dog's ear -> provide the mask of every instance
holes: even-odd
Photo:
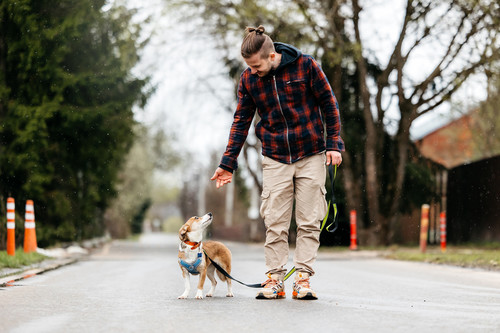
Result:
[[[179,233],[179,237],[181,241],[188,241],[187,234],[190,230],[190,226],[186,225],[184,225],[180,228]]]

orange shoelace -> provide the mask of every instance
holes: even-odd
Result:
[[[305,278],[307,279],[301,279],[296,281],[295,283],[296,285],[300,285],[302,287],[310,289],[309,278]]]
[[[269,279],[262,284],[265,288],[270,288],[274,287],[278,285],[278,281],[277,280]]]

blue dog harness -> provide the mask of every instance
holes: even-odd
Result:
[[[189,263],[179,258],[179,264],[187,270],[190,274],[194,275],[198,275],[199,273],[197,270],[198,266],[201,264],[202,260],[202,246],[201,242],[187,242],[185,241],[184,243],[193,247],[191,247],[192,250],[198,247],[199,247],[199,251],[197,255],[197,259],[193,263]],[[181,246],[178,250],[182,251]]]
[[[193,263],[188,263],[185,261],[181,259],[179,259],[179,262],[190,274],[197,275],[200,273],[197,271],[197,267],[201,264],[202,260],[202,254],[200,251],[197,256],[197,260]]]

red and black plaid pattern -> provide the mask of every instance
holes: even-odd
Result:
[[[219,166],[229,171],[235,170],[237,166],[237,158],[246,139],[251,122],[257,110],[260,120],[256,126],[256,134],[262,142],[262,154],[277,161],[289,164],[311,155],[327,150],[344,151],[344,143],[340,136],[340,121],[338,104],[326,76],[315,60],[310,55],[301,55],[296,61],[262,78],[257,75],[252,75],[249,68],[244,71],[241,76],[238,91],[238,102],[226,150]],[[326,143],[324,131],[323,119],[326,124]]]

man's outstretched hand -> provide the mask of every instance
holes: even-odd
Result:
[[[211,179],[212,181],[215,180],[216,182],[216,187],[219,188],[231,182],[232,180],[232,173],[219,167],[218,167],[215,172]]]

